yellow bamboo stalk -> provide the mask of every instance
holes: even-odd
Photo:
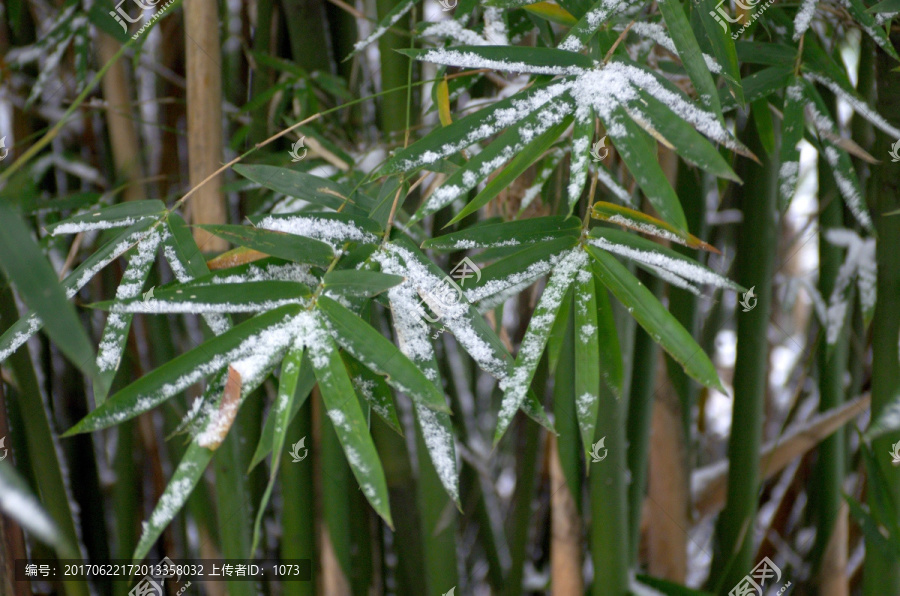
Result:
[[[582,573],[582,539],[578,511],[560,464],[557,437],[550,432],[548,439],[550,477],[552,490],[551,503],[551,562],[552,596],[581,596],[584,592]]]
[[[221,58],[221,51],[218,29],[219,18],[217,0],[184,0],[187,103],[187,130],[190,185],[196,187],[221,166],[223,156]],[[225,223],[227,219],[221,176],[217,176],[197,190],[197,195],[189,207],[189,219],[192,223],[214,224]],[[194,239],[203,252],[218,252],[227,249],[227,242],[200,229],[194,229]]]

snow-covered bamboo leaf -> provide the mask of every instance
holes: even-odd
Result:
[[[567,192],[568,213],[571,214],[576,204],[582,195],[586,181],[591,157],[591,141],[594,134],[595,120],[592,109],[588,108],[586,117],[577,119],[572,134],[572,145],[570,163],[569,181],[566,188]]]
[[[153,220],[145,219],[133,225],[119,234],[102,246],[89,256],[78,266],[61,282],[67,297],[71,298],[101,270],[132,247],[146,234],[146,230],[153,224]],[[30,311],[12,324],[0,337],[0,363],[4,360],[42,328],[43,323],[36,313]]]
[[[233,168],[237,173],[265,187],[282,194],[304,200],[309,203],[353,214],[366,215],[368,209],[374,206],[370,197],[359,192],[353,193],[342,185],[333,181],[306,173],[275,166],[237,164]]]
[[[552,149],[537,168],[537,172],[530,187],[526,189],[522,195],[518,212],[516,217],[521,217],[537,197],[540,196],[543,189],[552,174],[556,169],[564,153],[559,147]]]
[[[574,102],[568,97],[562,96],[551,100],[516,123],[449,177],[417,210],[411,221],[417,221],[445,207],[486,179],[495,170],[512,159],[538,136],[551,129],[566,128],[561,124],[569,120],[569,116],[574,109]]]
[[[297,391],[304,357],[304,352],[303,348],[294,347],[289,350],[282,363],[276,398],[270,413],[270,418],[274,421],[274,425],[271,446],[273,455],[268,483],[257,509],[257,516],[254,526],[251,552],[256,552],[260,534],[261,523],[279,470],[282,452],[286,442],[286,435],[293,414],[305,401],[308,393],[301,394]],[[295,410],[293,402],[300,402]]]
[[[647,198],[663,219],[680,230],[686,230],[687,226],[684,214],[677,196],[658,162],[656,144],[625,111],[620,105],[612,111],[613,118],[605,123],[617,151],[638,183]]]
[[[554,143],[569,125],[570,119],[565,117],[561,122],[548,128],[520,150],[515,152],[515,157],[495,176],[486,184],[485,188],[445,225],[444,227],[457,223],[487,204],[537,161]],[[460,170],[459,174],[465,181],[466,175],[476,176],[472,171],[483,164],[482,160],[474,159]]]
[[[95,361],[96,357],[87,334],[82,326],[74,305],[68,301],[65,289],[59,282],[56,274],[37,243],[30,237],[28,225],[7,201],[0,201],[0,262],[0,266],[24,302],[43,323],[47,334],[71,362],[89,377],[95,377],[98,372]],[[33,334],[36,330],[33,321],[27,330]]]
[[[107,229],[121,227],[128,227],[145,218],[159,219],[166,211],[166,207],[162,201],[154,199],[152,200],[130,201],[99,209],[95,209],[46,226],[46,230],[52,235],[76,233],[91,230]]]
[[[577,244],[579,238],[572,236],[564,236],[532,244],[515,253],[500,260],[481,270],[481,279],[470,288],[465,288],[464,293],[469,302],[478,304],[480,310],[492,308],[505,301],[508,297],[530,285],[538,278],[549,272],[563,254]]]
[[[66,436],[107,428],[125,421],[153,408],[197,382],[233,362],[251,355],[268,354],[277,349],[285,347],[278,340],[287,341],[286,334],[292,319],[300,310],[300,306],[291,304],[268,311],[242,323],[230,330],[173,359],[119,391],[66,432]]]
[[[718,253],[717,249],[696,237],[667,223],[636,210],[606,202],[599,201],[594,204],[591,217],[612,223],[650,235],[654,236],[692,248],[697,248]]]
[[[865,119],[894,139],[900,138],[900,130],[889,123],[863,100],[858,95],[848,81],[843,85],[836,81],[814,72],[806,72],[806,78],[813,82],[818,83],[826,87],[850,106],[856,114]]]
[[[646,287],[640,282],[612,255],[592,246],[588,245],[587,250],[593,258],[596,265],[595,271],[601,281],[628,309],[636,320],[658,344],[664,348],[684,369],[687,374],[705,386],[725,392],[714,366],[702,349],[685,329]]]
[[[320,212],[316,213],[257,215],[246,218],[254,225],[264,229],[283,232],[307,237],[325,242],[336,248],[347,242],[373,243],[378,241],[383,229],[378,223],[366,216],[345,213]]]
[[[622,398],[624,383],[624,367],[618,334],[611,302],[607,290],[600,281],[599,276],[595,274],[594,278],[597,307],[597,320],[600,356],[600,370],[602,379],[617,398]],[[592,264],[592,272],[596,269],[596,265]]]
[[[346,368],[341,358],[337,347],[330,335],[322,329],[317,329],[312,338],[308,336],[310,355],[327,415],[330,419],[351,469],[362,491],[374,509],[393,530],[393,526],[384,472],[359,401],[356,395]],[[317,321],[318,326],[325,326],[321,321]]]
[[[590,451],[593,441],[599,405],[600,381],[600,353],[597,315],[598,309],[595,284],[590,267],[584,267],[577,272],[574,284],[574,389],[576,418],[581,432],[582,446],[586,454]],[[586,455],[587,470],[590,470],[590,457]]]
[[[501,131],[526,117],[551,99],[558,96],[568,88],[564,80],[545,83],[538,83],[523,91],[455,121],[451,125],[438,128],[406,148],[396,152],[378,171],[379,176],[405,172],[433,164]]]
[[[823,140],[824,157],[829,165],[836,184],[847,206],[858,222],[867,230],[872,231],[874,228],[858,178],[854,167],[847,152],[833,145],[827,141]]]
[[[580,52],[601,27],[613,17],[620,13],[626,12],[640,3],[636,2],[623,2],[619,0],[598,0],[577,22],[559,44],[558,49],[573,52]]]
[[[0,461],[0,511],[18,524],[31,535],[44,543],[53,547],[61,558],[78,558],[80,554],[77,546],[70,543],[66,537],[29,488],[27,483],[17,472],[10,462]]]
[[[434,410],[450,412],[441,390],[425,377],[419,369],[389,340],[339,303],[325,296],[320,296],[317,303],[318,308],[327,318],[332,327],[338,343],[365,366],[382,375],[386,375],[386,381],[398,390],[408,394],[416,401]]]
[[[423,244],[423,248],[441,252],[510,246],[517,246],[549,241],[563,236],[578,237],[581,231],[581,222],[577,217],[557,216],[547,216],[509,222],[480,224],[455,232],[426,240]]]
[[[860,0],[841,0],[840,2],[848,11],[856,22],[866,34],[870,36],[874,42],[894,59],[900,61],[900,57],[894,48],[893,44],[884,30],[883,26],[877,24],[874,17],[867,10],[867,6]]]
[[[643,91],[638,91],[642,99],[633,104],[646,119],[649,124],[672,145],[677,154],[688,162],[718,177],[741,183],[740,179],[714,146],[710,143],[692,126],[667,109],[665,105],[650,94]],[[634,114],[633,108],[629,107],[629,113]]]
[[[99,405],[105,400],[119,366],[128,336],[133,315],[124,313],[109,313],[98,348],[97,364],[99,373],[93,384],[95,405]],[[155,260],[157,250],[162,241],[162,234],[152,229],[148,236],[139,242],[134,254],[130,260],[116,291],[116,301],[122,301],[132,299],[139,295],[148,277]]]
[[[354,387],[358,395],[366,401],[371,409],[394,431],[403,437],[403,431],[396,410],[391,389],[383,377],[373,372],[345,351],[343,357]]]
[[[517,412],[524,402],[537,366],[545,347],[549,333],[563,299],[577,272],[588,264],[588,259],[583,249],[576,247],[563,256],[554,269],[531,318],[516,359],[511,375],[500,383],[504,393],[501,404],[494,436],[494,445],[500,440]]]
[[[314,386],[316,381],[312,366],[307,354],[301,361],[295,388],[296,397],[290,403],[288,423],[292,421]],[[273,453],[275,442],[275,431],[276,425],[280,424],[279,415],[274,407],[267,416],[255,451],[253,455],[248,469],[248,473],[267,457],[269,453]],[[288,360],[287,356],[282,365],[282,375]]]
[[[780,166],[778,178],[778,204],[782,213],[787,211],[796,189],[799,174],[800,158],[800,152],[798,146],[804,135],[804,101],[803,88],[799,81],[793,80],[785,91],[782,131],[781,135]]]
[[[393,7],[378,23],[375,29],[366,38],[359,41],[354,44],[353,51],[343,60],[345,61],[350,59],[369,45],[377,40],[409,12],[415,4],[417,0],[399,0]]]
[[[658,6],[671,36],[683,65],[700,98],[700,103],[715,114],[721,120],[721,106],[719,102],[718,92],[709,68],[704,60],[699,45],[680,1],[676,0],[659,0]]]
[[[116,313],[217,313],[256,312],[273,309],[286,304],[302,304],[311,294],[310,288],[303,284],[292,281],[261,281],[223,285],[193,285],[185,287],[179,284],[163,288],[155,288],[152,296],[121,299],[97,303],[90,306]]]
[[[137,563],[143,560],[167,526],[182,508],[198,483],[213,456],[214,452],[204,447],[199,446],[195,440],[189,445],[149,518],[143,525],[143,529],[140,540],[131,558]]]
[[[323,278],[324,289],[342,294],[346,293],[352,295],[372,297],[383,292],[403,281],[403,277],[372,271],[348,269],[346,270],[334,270],[327,273]]]
[[[714,272],[707,267],[680,253],[651,240],[616,229],[597,227],[591,230],[589,243],[598,248],[653,267],[658,267],[692,283],[713,285],[717,287],[743,292],[747,289]]]
[[[301,263],[307,263],[324,267],[329,265],[334,256],[331,246],[323,242],[301,236],[254,227],[228,224],[200,224],[199,227],[234,244],[248,247],[270,255]]]
[[[399,51],[415,59],[448,66],[467,68],[488,69],[520,73],[559,75],[577,74],[594,66],[594,61],[587,56],[553,48],[547,48],[520,46],[456,46],[451,48],[409,49]]]

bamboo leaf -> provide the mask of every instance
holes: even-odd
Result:
[[[576,120],[572,135],[572,144],[569,181],[567,186],[568,206],[568,213],[571,214],[576,204],[582,195],[586,181],[591,154],[591,141],[593,137],[595,120],[592,108],[588,110],[587,118]]]
[[[368,501],[383,520],[393,529],[384,472],[367,425],[363,412],[335,343],[327,333],[321,332],[310,347],[310,356],[327,413],[333,425],[352,471]]]
[[[285,195],[301,199],[310,203],[353,214],[365,215],[373,205],[371,199],[361,193],[352,193],[341,185],[333,181],[306,173],[275,166],[237,164],[233,168],[237,173],[265,187]]]
[[[587,251],[593,258],[596,265],[595,272],[601,281],[629,310],[637,321],[684,369],[687,374],[705,386],[725,392],[714,366],[707,356],[690,335],[648,289],[611,255],[588,244]]]
[[[594,66],[594,61],[587,56],[554,48],[547,48],[520,46],[471,46],[463,45],[450,48],[430,49],[407,49],[398,51],[412,58],[437,64],[467,68],[485,68],[510,72],[558,75],[576,74]]]
[[[390,341],[338,302],[325,296],[320,296],[317,305],[333,327],[337,340],[342,347],[368,368],[387,377],[386,381],[398,390],[408,394],[416,401],[431,409],[439,411],[449,412],[443,393]]]
[[[779,190],[779,208],[782,213],[786,212],[794,195],[799,174],[800,158],[800,152],[797,146],[804,136],[804,105],[803,86],[795,78],[785,90],[784,113],[781,137],[780,164],[778,184]]]
[[[91,230],[97,230],[132,226],[141,219],[150,218],[156,220],[165,214],[166,208],[162,201],[154,199],[141,201],[130,201],[94,210],[89,213],[80,214],[49,225],[45,228],[51,235],[76,233]]]
[[[300,311],[299,305],[286,305],[261,314],[238,325],[226,332],[175,358],[122,389],[101,405],[96,408],[63,435],[68,436],[110,427],[132,418],[155,407],[205,377],[223,368],[229,363],[263,350],[270,351],[276,335],[283,334],[292,318]]]
[[[29,234],[27,225],[8,203],[0,200],[0,221],[4,222],[0,228],[0,266],[16,289],[23,302],[31,309],[44,325],[46,332],[67,358],[89,377],[95,377],[98,373],[95,362],[95,356],[89,339],[79,320],[74,305],[68,301],[66,294],[51,266]]]
[[[717,249],[696,237],[667,223],[638,211],[611,203],[599,201],[594,204],[592,217],[667,240],[692,248],[701,248],[708,251],[719,253]]]
[[[617,398],[621,399],[624,385],[624,370],[623,357],[611,302],[606,289],[595,273],[594,277],[595,293],[597,304],[597,320],[600,356],[600,370],[602,379]]]
[[[546,1],[541,1],[533,4],[528,4],[522,8],[528,12],[552,22],[562,25],[570,27],[577,23],[577,19],[563,7]]]
[[[582,446],[586,455],[587,472],[589,473],[590,451],[593,441],[599,405],[600,381],[600,353],[598,327],[598,308],[595,284],[590,269],[585,268],[577,273],[574,285],[574,338],[575,342],[574,383],[575,408],[578,424],[581,432]]]
[[[323,278],[323,284],[325,289],[341,293],[345,293],[353,295],[371,297],[381,293],[395,286],[404,280],[401,276],[391,275],[378,272],[352,269],[353,270],[334,270],[327,273]]]
[[[900,61],[900,57],[895,50],[891,41],[882,26],[876,23],[875,18],[868,12],[865,4],[860,0],[841,0],[841,4],[846,8],[853,18],[860,26],[865,33],[869,35],[878,46],[896,60]]]
[[[508,222],[481,224],[475,225],[456,232],[425,240],[421,247],[440,252],[448,252],[484,248],[492,248],[504,246],[520,246],[553,240],[564,236],[576,238],[581,234],[581,221],[576,217],[568,216],[547,216]]]
[[[343,60],[346,61],[352,58],[358,53],[377,40],[410,11],[415,4],[417,0],[400,0],[377,25],[373,32],[366,38],[355,43],[353,51]]]
[[[396,411],[392,391],[383,377],[373,372],[345,351],[343,358],[358,396],[365,400],[373,411],[393,430],[403,437],[404,433]]]
[[[702,24],[703,28],[710,43],[713,55],[717,62],[722,66],[724,78],[732,96],[739,105],[743,105],[744,99],[739,66],[739,52],[736,47],[739,42],[735,42],[728,31],[720,26],[711,14],[709,8],[713,7],[713,1],[705,1],[697,5],[696,14]]]
[[[268,310],[287,304],[303,303],[311,294],[311,289],[303,284],[291,281],[261,281],[254,282],[213,285],[177,285],[165,288],[154,289],[152,298],[134,298],[96,303],[92,307],[108,310],[114,313],[212,313],[235,312],[256,312]]]
[[[253,227],[227,224],[202,224],[197,226],[234,244],[254,249],[269,255],[278,257],[301,263],[308,263],[319,266],[325,267],[329,265],[334,256],[331,247],[323,242],[300,236]]]

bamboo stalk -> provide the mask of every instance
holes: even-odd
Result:
[[[580,596],[584,594],[582,571],[581,525],[577,507],[570,490],[561,464],[557,438],[549,434],[547,444],[550,469],[551,505],[551,562],[552,596]]]
[[[217,0],[189,0],[184,3],[187,98],[187,134],[190,183],[194,188],[222,164],[223,149],[221,65],[222,60],[218,29],[219,17]],[[218,224],[227,222],[227,213],[223,194],[221,176],[217,176],[198,189],[194,200],[188,207],[190,222],[196,224]],[[194,238],[201,250],[208,252],[220,252],[227,248],[228,242],[196,227],[193,232]]]

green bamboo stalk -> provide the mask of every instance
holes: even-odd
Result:
[[[270,52],[272,37],[271,33],[274,2],[256,2],[257,24],[253,38],[253,49],[258,53],[266,54]],[[251,120],[249,138],[251,143],[258,143],[268,138],[268,111],[264,109],[259,109],[251,112]],[[271,84],[272,78],[270,69],[257,64],[256,68],[252,70],[251,96],[253,100],[265,92]]]
[[[304,461],[293,463],[290,458],[282,457],[280,473],[283,506],[281,516],[282,539],[280,545],[280,555],[282,559],[312,559],[313,580],[309,582],[283,582],[284,596],[312,596],[316,593],[317,569],[316,527],[315,494],[313,483],[313,457],[308,457]],[[312,433],[311,411],[311,400],[307,399],[288,428],[287,436],[291,444],[303,437],[310,437]],[[308,438],[308,445],[312,444]]]
[[[553,403],[554,425],[558,434],[558,448],[560,464],[577,508],[581,509],[582,477],[583,466],[579,436],[580,436],[575,408],[574,363],[575,354],[574,331],[574,316],[569,316],[554,376],[553,393]],[[570,311],[574,313],[574,303]]]
[[[900,357],[897,339],[900,334],[900,230],[896,217],[884,214],[900,209],[900,191],[897,186],[900,175],[900,163],[887,160],[889,147],[896,140],[879,131],[876,137],[875,156],[882,159],[881,163],[873,166],[873,179],[869,189],[869,202],[877,232],[876,255],[878,266],[876,287],[877,301],[872,324],[872,418],[876,419],[883,408],[900,394]],[[867,596],[897,596],[900,592],[900,569],[895,556],[888,552],[883,552],[867,541],[866,556],[863,572],[863,593]],[[896,127],[900,122],[900,115],[896,108],[900,100],[900,81],[892,70],[897,65],[879,48],[876,58],[877,111]],[[876,461],[885,478],[890,478],[884,488],[892,498],[895,509],[894,516],[900,515],[900,478],[891,467],[888,457],[877,456]],[[874,454],[888,454],[892,444],[900,439],[900,430],[883,435],[871,442]],[[876,500],[870,499],[869,504],[876,518],[884,519]],[[900,38],[895,35],[891,39],[896,48]]]
[[[324,6],[324,0],[282,0],[293,60],[303,68],[310,72],[319,71],[331,73],[333,62],[328,42]]]
[[[755,124],[748,122],[744,135],[746,144],[762,161],[762,166],[744,158],[740,175],[745,184],[734,192],[739,197],[743,218],[739,233],[736,258],[738,283],[748,288],[754,287],[759,302],[751,312],[737,312],[737,348],[735,368],[732,422],[728,453],[730,463],[726,506],[717,521],[717,550],[714,554],[711,577],[716,593],[726,593],[754,566],[753,528],[756,519],[760,481],[758,456],[761,442],[764,404],[768,377],[768,350],[767,331],[770,314],[774,258],[777,245],[776,198],[778,164],[763,150]]]
[[[651,425],[654,402],[654,392],[657,375],[657,365],[660,347],[644,329],[636,329],[633,354],[634,367],[632,372],[631,389],[628,401],[628,408],[626,434],[627,438],[627,466],[631,473],[631,482],[627,487],[628,499],[630,548],[629,561],[633,565],[637,560],[640,543],[640,526],[646,489]],[[664,287],[660,279],[640,271],[638,277],[653,294],[659,297]]]
[[[406,84],[410,73],[408,59],[396,53],[395,50],[410,47],[411,43],[409,39],[388,30],[378,41],[380,54],[381,78],[382,89],[392,88]],[[385,136],[406,129],[407,123],[408,103],[399,101],[395,97],[390,100],[383,100],[380,105],[380,116],[379,120],[382,132]],[[396,3],[395,0],[376,0],[378,19],[383,19]],[[405,31],[411,27],[410,15],[406,15],[396,22],[394,28]]]

